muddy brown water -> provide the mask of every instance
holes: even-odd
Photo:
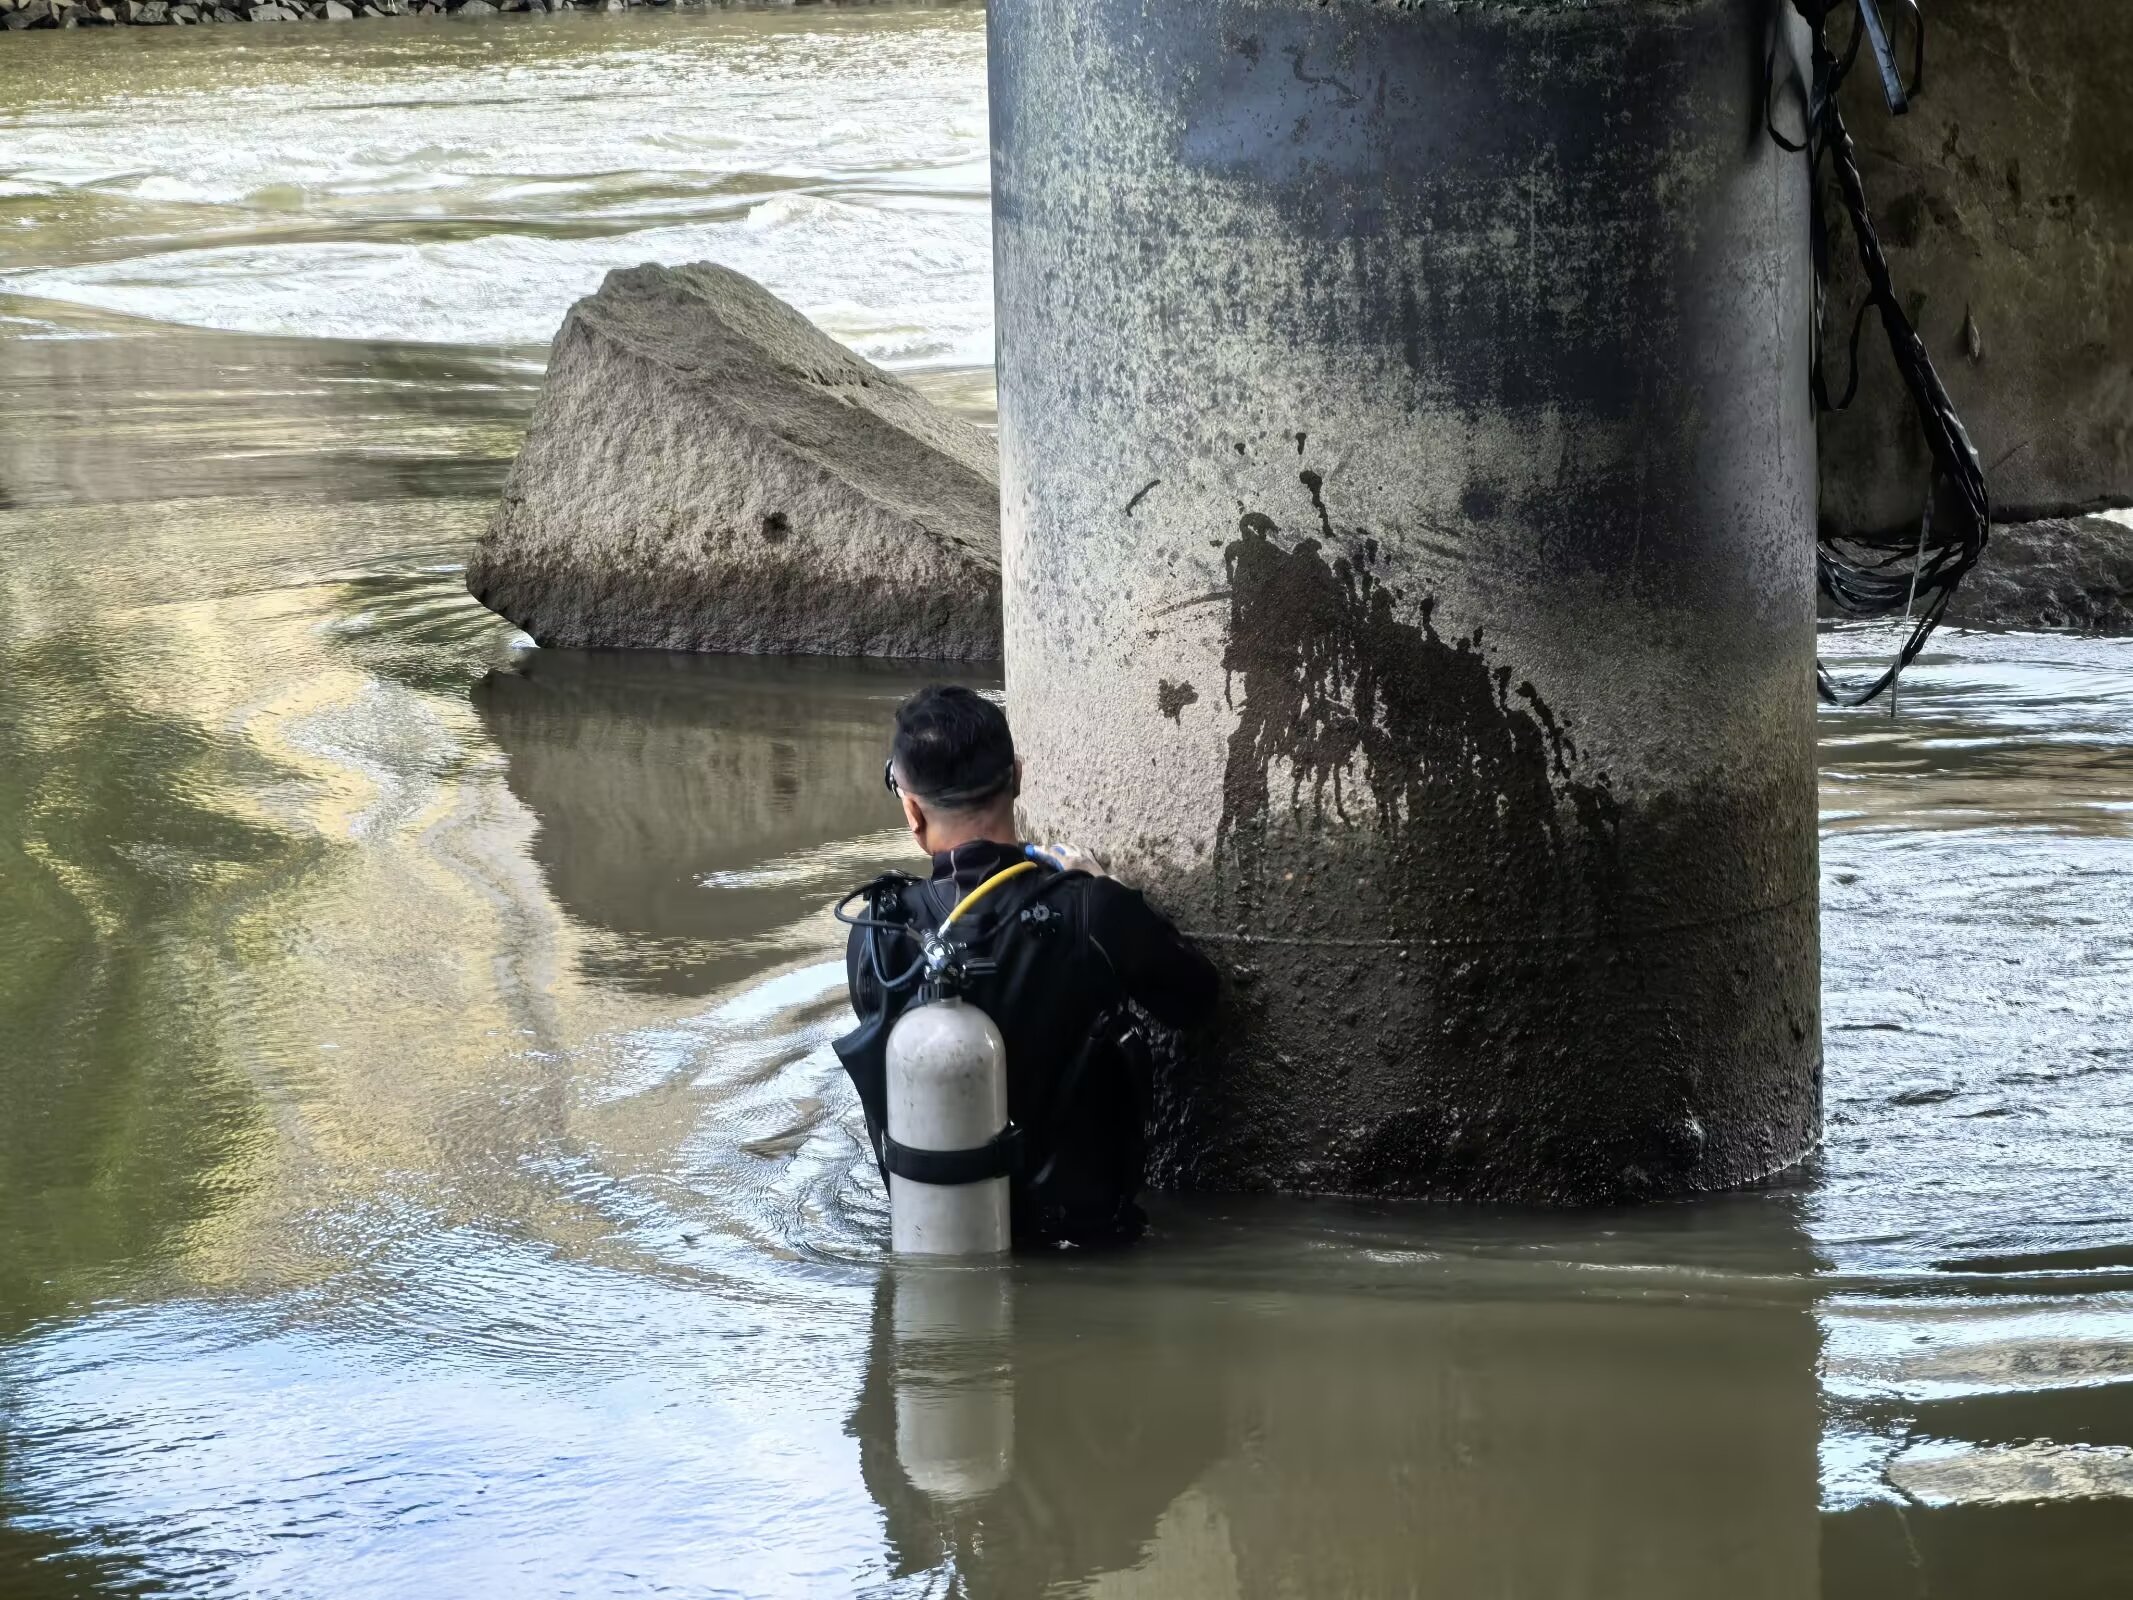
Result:
[[[1027,1260],[1003,1275],[892,1273],[883,1210],[828,1043],[842,1021],[828,898],[903,853],[877,779],[883,716],[924,667],[537,652],[462,594],[459,567],[531,404],[545,331],[611,264],[710,256],[762,275],[852,342],[984,417],[989,396],[982,25],[973,11],[880,10],[11,36],[0,48],[0,1596],[460,1596],[2118,1596],[2133,1577],[2133,649],[2061,637],[1950,635],[1908,680],[1899,715],[1831,715],[1823,781],[1828,1147],[1812,1168],[1764,1192],[1596,1215],[1201,1197],[1158,1202],[1155,1237],[1128,1257]],[[1879,641],[1834,635],[1825,646],[1856,666]]]

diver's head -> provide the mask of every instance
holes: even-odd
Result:
[[[1005,714],[997,705],[971,689],[953,685],[928,685],[899,706],[890,757],[884,768],[884,784],[899,798],[907,825],[921,850],[936,854],[976,840],[1016,843],[1013,806],[1020,789],[1022,771]]]

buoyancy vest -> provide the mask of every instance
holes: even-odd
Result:
[[[1145,1219],[1135,1201],[1143,1176],[1150,1068],[1147,1042],[1106,955],[1090,938],[1082,913],[1087,876],[1047,869],[1004,885],[957,923],[948,936],[993,965],[965,981],[961,997],[990,1015],[1006,1043],[1009,1115],[1020,1132],[1020,1159],[1009,1180],[1016,1243],[1123,1243],[1140,1235]],[[886,1126],[888,1036],[905,1010],[920,1000],[918,974],[924,937],[939,928],[955,898],[953,883],[889,873],[861,889],[873,927],[854,926],[847,954],[847,976],[858,1025],[833,1044],[860,1100],[878,1166],[882,1164]]]

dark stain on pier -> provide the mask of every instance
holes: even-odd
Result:
[[[1288,536],[1264,513],[1247,510],[1224,554],[1231,613],[1224,658],[1226,696],[1240,718],[1229,742],[1219,839],[1241,860],[1278,805],[1324,813],[1350,824],[1374,821],[1383,834],[1415,841],[1458,875],[1510,885],[1574,854],[1588,867],[1608,856],[1620,813],[1605,774],[1584,775],[1571,730],[1511,666],[1491,659],[1480,625],[1461,637],[1440,632],[1433,596],[1411,604],[1378,576],[1379,544],[1365,529],[1335,527],[1320,474],[1307,468],[1297,476],[1310,495],[1318,524],[1315,534]],[[1276,768],[1288,773],[1288,795],[1274,793]],[[1358,771],[1367,787],[1367,801],[1353,793]]]
[[[1175,683],[1167,679],[1159,681],[1157,696],[1158,707],[1162,715],[1175,722],[1180,721],[1182,712],[1186,706],[1198,702],[1199,696],[1191,682]]]

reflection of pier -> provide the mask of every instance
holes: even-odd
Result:
[[[1081,1582],[1090,1596],[1225,1600],[1296,1595],[1634,1596],[1641,1600],[1805,1600],[1819,1593],[1817,1328],[1812,1313],[1812,1257],[1789,1199],[1764,1196],[1675,1209],[1616,1231],[1605,1222],[1477,1218],[1435,1211],[1377,1214],[1298,1203],[1229,1202],[1221,1223],[1177,1219],[1159,1248],[1128,1257],[1024,1261],[1000,1281],[1012,1305],[977,1295],[959,1337],[941,1315],[960,1300],[932,1294],[924,1317],[908,1308],[905,1272],[883,1281],[863,1390],[851,1421],[868,1487],[884,1510],[892,1573],[951,1573],[964,1594],[1034,1594]],[[1434,1256],[1424,1226],[1461,1230],[1475,1245]]]
[[[578,922],[622,937],[621,951],[597,959],[633,984],[703,993],[767,963],[765,946],[836,891],[910,855],[890,834],[899,819],[878,778],[894,705],[930,675],[923,664],[543,650],[475,685],[472,702],[509,762],[508,787],[541,821],[534,854],[558,903]]]

